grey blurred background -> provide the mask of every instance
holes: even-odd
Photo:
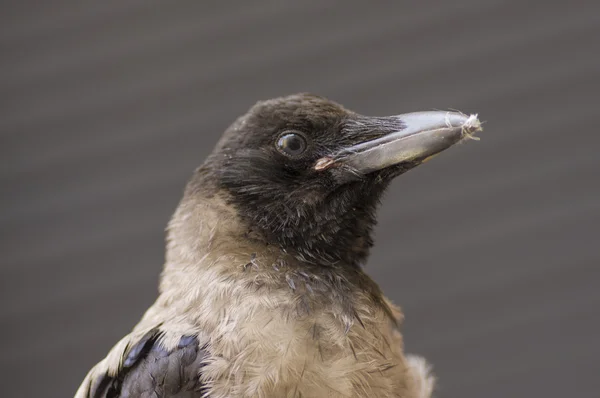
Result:
[[[407,351],[422,354],[432,362],[439,379],[438,397],[597,397],[599,389],[600,323],[600,165],[598,124],[600,77],[600,2],[498,1],[467,0],[406,2],[286,1],[236,2],[120,0],[53,2],[2,2],[0,17],[1,248],[0,289],[0,360],[3,397],[71,397],[87,371],[129,330],[154,299],[163,257],[164,228],[193,169],[203,161],[224,129],[257,100],[305,90],[325,95],[363,114],[378,115],[448,108],[477,113],[487,122],[480,142],[467,142],[396,180],[384,201],[369,271],[407,315],[404,329]]]

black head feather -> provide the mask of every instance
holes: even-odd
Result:
[[[198,171],[196,176],[204,185],[208,179],[219,189],[224,189],[250,230],[270,244],[276,244],[289,253],[304,261],[322,265],[341,263],[357,266],[364,261],[372,244],[372,230],[376,222],[375,211],[382,194],[392,178],[409,166],[395,166],[365,175],[349,167],[334,167],[324,170],[315,170],[315,163],[342,148],[385,135],[402,127],[397,119],[366,117],[355,113],[330,100],[310,94],[298,94],[257,103],[228,129],[207,161]],[[306,150],[299,156],[289,156],[277,148],[278,141],[285,134],[299,134],[306,142]]]

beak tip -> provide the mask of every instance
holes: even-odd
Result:
[[[468,139],[479,140],[479,137],[475,137],[474,134],[483,130],[482,124],[478,118],[478,114],[471,114],[464,122],[461,126],[461,134],[464,139]]]

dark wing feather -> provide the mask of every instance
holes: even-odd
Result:
[[[199,398],[204,396],[205,390],[199,379],[200,374],[206,354],[204,348],[199,346],[197,338],[193,336],[182,336],[178,345],[175,349],[168,351],[160,343],[161,332],[157,329],[153,329],[126,350],[120,369],[115,376],[101,375],[92,380],[89,386],[87,396],[89,398],[127,398],[131,397],[148,398]]]

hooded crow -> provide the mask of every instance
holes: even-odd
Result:
[[[194,173],[169,224],[164,267],[157,299],[130,333],[117,343],[103,360],[91,369],[74,397],[150,397],[271,398],[294,397],[374,397],[423,398],[431,396],[434,380],[423,358],[405,356],[399,327],[402,320],[401,310],[385,298],[377,284],[362,270],[372,246],[377,204],[391,180],[480,130],[478,118],[455,112],[419,112],[387,117],[366,117],[325,98],[309,94],[298,94],[257,103],[228,128],[208,159]]]

